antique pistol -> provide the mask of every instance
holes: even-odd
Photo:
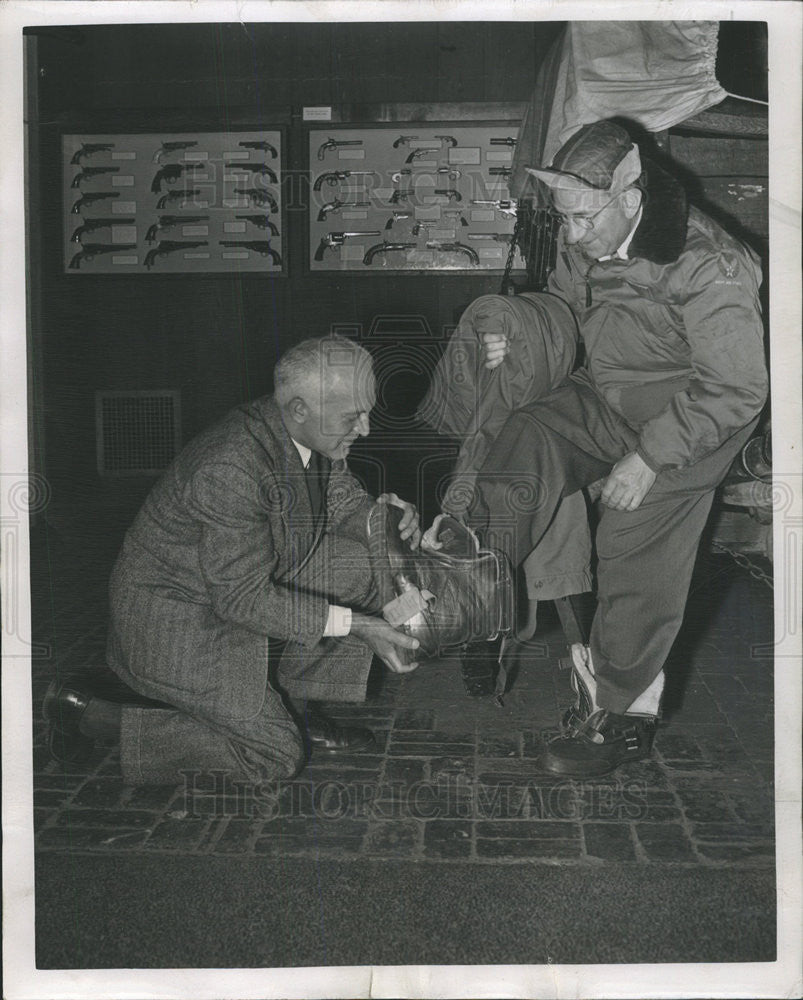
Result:
[[[225,162],[225,168],[235,168],[268,177],[271,184],[278,184],[278,179],[274,171],[264,163],[254,164],[235,162]]]
[[[380,235],[380,231],[356,231],[352,232],[331,232],[322,238],[314,256],[315,261],[319,262],[323,261],[325,251],[329,249],[336,249],[342,247],[346,239],[363,236],[371,236]]]
[[[491,145],[503,145],[513,148],[517,143],[517,139],[513,137],[506,137],[504,138],[491,138],[489,141]]]
[[[71,188],[78,188],[84,180],[90,179],[99,176],[110,173],[116,173],[120,170],[119,166],[110,167],[110,166],[102,167],[83,167],[81,171],[72,179]]]
[[[190,173],[204,168],[199,164],[170,164],[161,168],[154,177],[151,187],[151,191],[157,193],[161,191],[161,187],[162,181],[172,183],[180,179],[185,172]]]
[[[269,232],[274,236],[279,236],[279,230],[271,220],[268,215],[245,214],[241,215],[235,215],[235,219],[242,220],[252,223],[258,228]]]
[[[415,223],[411,230],[411,234],[418,237],[421,233],[434,228],[439,228],[442,224],[438,221],[433,220],[431,221],[419,221]]]
[[[90,260],[99,255],[104,254],[136,249],[136,243],[122,244],[97,244],[91,243],[82,245],[82,249],[74,255],[69,265],[70,269],[80,269],[81,262],[84,260]]]
[[[135,218],[109,217],[105,218],[95,218],[84,220],[80,226],[74,231],[71,237],[71,242],[80,243],[82,236],[86,233],[90,233],[100,229],[117,225],[135,225]]]
[[[91,192],[83,195],[74,203],[71,209],[71,214],[81,214],[84,207],[88,207],[97,202],[102,200],[119,198],[121,192]]]
[[[270,152],[273,159],[277,158],[278,153],[275,147],[267,141],[261,140],[248,140],[246,141],[240,141],[239,145],[244,148],[258,150],[266,152]]]
[[[445,196],[450,201],[462,201],[462,195],[455,189],[441,189],[435,188],[433,194]]]
[[[470,233],[466,235],[469,240],[480,241],[493,241],[506,244],[510,244],[513,238],[511,233],[485,233],[481,234],[477,233]]]
[[[176,152],[197,146],[197,141],[169,141],[162,143],[161,147],[154,153],[152,160],[156,163],[160,163],[162,156],[169,155]]]
[[[148,251],[145,257],[144,264],[147,269],[151,268],[158,257],[164,257],[170,254],[181,250],[192,249],[204,246],[208,246],[208,241],[160,241],[155,248]]]
[[[393,192],[389,202],[391,204],[396,204],[403,200],[405,201],[415,194],[414,189],[398,189]]]
[[[384,227],[387,230],[391,229],[396,221],[409,219],[413,217],[413,213],[407,212],[394,211]]]
[[[461,170],[451,166],[443,165],[436,168],[434,172],[440,175],[448,175],[449,179],[456,180],[461,176]],[[398,181],[403,176],[408,176],[412,174],[412,169],[408,167],[400,170],[392,175],[393,181]],[[428,152],[432,150],[420,150],[415,152],[422,154]],[[412,162],[409,158],[407,162]]]
[[[398,149],[400,146],[409,144],[410,140],[416,140],[420,137],[411,135],[400,135],[393,143],[393,148]]]
[[[339,147],[363,146],[363,139],[351,140],[336,140],[330,137],[326,142],[322,143],[318,150],[317,157],[320,161],[324,159],[327,151],[331,149],[335,149]]]
[[[405,159],[405,163],[413,163],[416,159],[437,153],[439,151],[428,148],[417,148],[412,150]]]
[[[270,241],[250,241],[228,240],[218,240],[220,245],[226,247],[241,247],[257,253],[264,257],[270,257],[274,265],[281,266],[282,262],[280,254],[271,248]]]
[[[441,252],[458,252],[463,253],[468,256],[472,264],[479,265],[479,257],[474,249],[458,242],[453,242],[447,243],[436,241],[428,241],[425,247]]]
[[[351,177],[370,176],[374,176],[374,171],[335,171],[322,174],[316,179],[313,185],[313,190],[320,191],[324,182],[333,187],[341,181]]]
[[[444,208],[441,213],[443,218],[452,220],[452,224],[456,227],[459,223],[462,227],[467,227],[468,223],[460,209],[446,209]]]
[[[449,146],[453,147],[457,146],[457,139],[450,135],[436,135],[435,138],[440,140]]]
[[[364,265],[370,265],[377,254],[412,249],[418,245],[414,242],[391,242],[386,240],[382,243],[377,244],[368,249],[364,256],[363,261]]]
[[[100,152],[108,151],[114,148],[115,143],[83,143],[80,149],[75,152],[70,162],[73,165],[80,164],[83,158],[93,155]]]
[[[277,214],[279,210],[277,202],[270,192],[260,188],[253,188],[239,189],[234,190],[234,195],[244,195],[256,205],[260,207],[269,206],[271,212]]]
[[[201,192],[199,188],[194,188],[190,189],[172,189],[158,199],[155,209],[160,210],[164,209],[169,202],[179,201],[184,202],[188,201],[190,198],[200,194]]]
[[[317,221],[324,221],[329,213],[339,213],[343,208],[364,207],[368,206],[372,203],[369,201],[343,202],[338,199],[334,199],[333,201],[322,206],[318,214]]]
[[[429,229],[434,229],[441,228],[445,225],[443,221],[426,221],[418,221],[413,227],[411,231],[413,235],[417,235]],[[452,225],[456,225],[457,223],[453,221]],[[447,221],[446,226],[450,225]]]
[[[491,167],[489,170],[489,174],[492,176],[496,176],[509,177],[513,170],[509,167]]]
[[[517,202],[511,198],[507,200],[472,200],[471,205],[491,206],[495,208],[504,215],[515,217],[517,212]]]
[[[179,216],[165,215],[160,217],[158,221],[150,226],[146,233],[145,240],[148,244],[154,242],[159,231],[179,225],[206,221],[209,219],[209,215]]]

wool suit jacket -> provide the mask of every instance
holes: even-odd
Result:
[[[109,664],[121,673],[184,689],[194,684],[203,661],[211,671],[215,656],[253,658],[255,668],[264,668],[268,637],[315,647],[323,636],[332,595],[312,591],[300,583],[304,566],[326,531],[364,539],[367,514],[373,501],[341,461],[333,463],[327,490],[325,520],[314,523],[302,463],[271,396],[239,406],[188,444],[153,488],[126,536],[112,575]]]

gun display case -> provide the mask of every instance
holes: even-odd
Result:
[[[310,128],[308,141],[310,178],[309,263],[310,271],[381,272],[432,272],[503,271],[508,258],[516,220],[515,202],[511,202],[507,184],[519,127],[508,123],[466,122],[454,123],[398,121],[390,124],[360,126],[339,124]],[[513,261],[514,270],[525,268],[517,248]]]
[[[109,274],[234,273],[285,274],[286,245],[282,199],[283,135],[282,129],[250,131],[142,134],[66,135],[62,137],[63,175],[64,269],[67,274]]]

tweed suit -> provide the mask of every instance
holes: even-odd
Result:
[[[109,667],[136,691],[175,707],[170,710],[124,706],[121,730],[121,769],[130,784],[177,782],[183,769],[223,769],[239,780],[260,780],[292,775],[304,759],[300,734],[276,687],[293,697],[362,701],[372,654],[356,637],[323,638],[330,603],[376,612],[364,541],[366,514],[372,502],[342,462],[334,462],[328,481],[325,518],[314,521],[299,453],[286,431],[273,397],[264,397],[235,409],[187,445],[151,492],[126,536],[109,584],[111,616],[107,650]]]

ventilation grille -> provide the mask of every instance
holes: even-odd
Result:
[[[157,474],[166,468],[180,448],[180,396],[177,390],[154,390],[148,391],[96,392],[96,431],[98,472],[102,476],[117,476]]]

